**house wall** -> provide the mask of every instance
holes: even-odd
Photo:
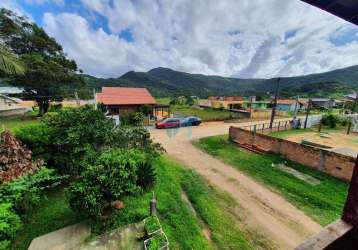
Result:
[[[109,112],[113,115],[124,114],[128,114],[134,112],[138,112],[143,105],[108,105],[107,108]]]
[[[256,133],[239,128],[234,127],[230,127],[229,134],[230,139],[238,143],[254,145],[267,151],[282,155],[286,158],[292,161],[297,162],[306,166],[323,172],[346,181],[350,181],[352,176],[354,166],[355,158],[326,150],[301,144],[267,135]]]
[[[277,110],[290,112],[291,110],[291,112],[295,110],[295,104],[277,104]],[[296,107],[299,109],[299,106]]]
[[[17,103],[13,101],[6,98],[0,96],[0,110],[5,110],[12,109],[17,107]]]
[[[0,117],[15,116],[17,116],[24,115],[26,111],[26,108],[22,107],[16,107],[12,109],[2,110],[0,108]]]

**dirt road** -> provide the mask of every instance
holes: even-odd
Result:
[[[316,233],[321,229],[321,226],[279,195],[268,188],[258,183],[254,180],[228,165],[213,157],[203,152],[192,145],[191,141],[203,137],[223,134],[227,134],[230,126],[247,126],[249,123],[235,124],[219,122],[202,124],[200,127],[192,127],[176,129],[162,130],[152,130],[151,133],[153,138],[164,146],[168,154],[173,156],[189,167],[195,170],[201,175],[210,183],[220,189],[229,193],[245,211],[237,211],[237,213],[245,214],[245,224],[250,228],[262,234],[276,243],[279,249],[292,249],[300,243],[307,237]]]

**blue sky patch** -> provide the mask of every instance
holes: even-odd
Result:
[[[341,29],[337,30],[337,33],[333,33],[330,37],[330,42],[334,44],[336,46],[343,46],[349,43],[356,41],[358,42],[358,29],[356,28],[352,28],[354,29]]]
[[[128,42],[133,42],[134,40],[133,35],[130,29],[128,28],[126,29],[121,31],[119,35],[119,37],[127,41]]]

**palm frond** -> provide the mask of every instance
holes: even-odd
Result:
[[[23,65],[20,59],[14,54],[9,51],[9,50],[2,46],[0,46],[0,75],[5,75],[20,74],[24,73],[25,70]]]

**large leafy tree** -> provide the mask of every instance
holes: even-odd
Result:
[[[84,86],[84,82],[78,73],[78,69],[75,61],[68,59],[63,51],[62,47],[41,28],[34,23],[29,22],[26,18],[17,15],[11,11],[6,9],[0,9],[0,42],[9,48],[20,57],[26,69],[24,74],[16,74],[10,77],[10,83],[16,86],[23,87],[25,96],[35,100],[38,104],[41,115],[47,111],[51,101],[59,101],[70,94],[73,94],[74,89],[80,89]]]

